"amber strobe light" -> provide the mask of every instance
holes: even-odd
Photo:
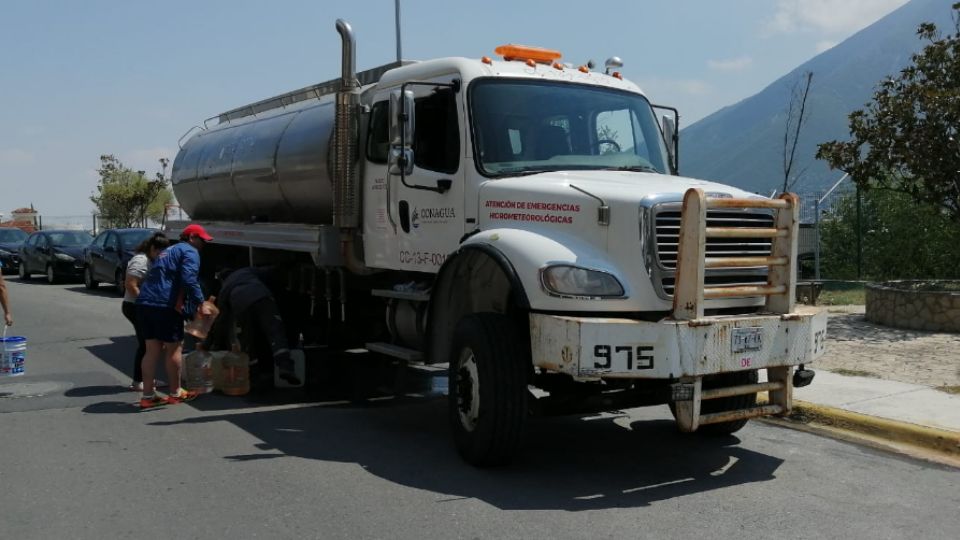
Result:
[[[495,53],[503,57],[505,61],[520,60],[531,60],[537,63],[548,64],[561,58],[562,54],[558,51],[537,47],[509,44],[500,46],[495,49]]]

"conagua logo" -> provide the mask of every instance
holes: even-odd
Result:
[[[456,218],[455,208],[451,207],[431,208],[421,208],[419,209],[415,207],[412,212],[411,219],[411,224],[413,228],[418,228],[422,224],[445,223],[452,219]]]

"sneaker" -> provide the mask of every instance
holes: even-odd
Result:
[[[197,392],[190,391],[180,388],[178,394],[174,395],[169,395],[166,399],[166,403],[171,404],[176,404],[190,401],[196,398],[198,394]]]
[[[164,405],[168,402],[158,396],[154,395],[153,397],[147,398],[141,398],[139,401],[139,409],[148,409],[153,408]]]

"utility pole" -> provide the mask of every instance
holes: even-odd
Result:
[[[401,30],[400,7],[400,0],[395,0],[395,23],[396,41],[396,45],[397,63],[401,62],[402,58],[401,39]]]
[[[862,234],[861,213],[862,215],[861,206],[861,191],[859,183],[856,188],[856,211],[857,245],[857,279],[858,281],[862,279]]]
[[[820,233],[819,229],[820,219],[820,205],[821,199],[819,195],[815,199],[815,213],[814,226],[815,244],[814,248],[815,264],[815,280],[819,282],[821,278],[820,269]]]

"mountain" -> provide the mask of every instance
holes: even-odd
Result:
[[[913,0],[834,47],[820,54],[774,82],[757,94],[711,114],[681,131],[681,174],[717,181],[766,195],[782,186],[784,124],[792,87],[808,70],[814,74],[807,102],[807,119],[800,137],[793,169],[794,175],[807,168],[791,191],[810,193],[829,188],[841,175],[814,158],[817,144],[835,139],[844,140],[849,138],[847,115],[870,101],[877,82],[896,74],[910,62],[910,56],[922,48],[923,42],[915,35],[918,24],[933,21],[942,32],[952,31],[951,5],[955,0]]]

